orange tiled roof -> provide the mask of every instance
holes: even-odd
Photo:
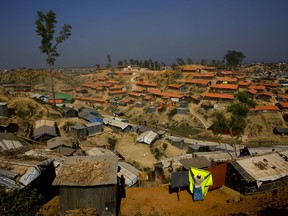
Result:
[[[211,88],[218,89],[226,89],[237,90],[238,89],[238,85],[230,84],[213,84],[212,83]]]
[[[134,92],[128,92],[128,95],[136,97],[140,97],[140,93]]]
[[[148,95],[145,95],[144,99],[146,100],[150,100],[152,97]]]
[[[239,81],[238,84],[240,86],[248,86],[252,84],[252,82],[250,81]]]
[[[182,71],[196,71],[200,68],[192,67],[186,67],[182,68]]]
[[[288,107],[288,102],[279,102],[279,103],[283,108],[287,109]]]
[[[100,91],[104,89],[103,87],[99,86],[95,89],[99,91]]]
[[[212,93],[206,92],[205,94],[204,92],[204,97],[214,98],[225,99],[229,99],[233,100],[234,99],[234,95],[230,94],[224,94],[216,93]]]
[[[111,85],[112,87],[112,84],[105,83],[100,86],[104,87],[108,87],[108,89]]]
[[[277,83],[262,83],[260,84],[266,87],[277,87],[280,85]]]
[[[261,85],[251,85],[247,88],[252,89],[260,90],[264,90],[267,88],[265,86]]]
[[[181,98],[185,95],[179,94],[174,94],[166,92],[162,92],[162,97],[175,98]]]
[[[157,93],[158,95],[159,91],[161,94],[161,90],[156,88],[152,88],[154,89],[150,89],[146,90],[149,91],[147,92],[153,94]]]
[[[196,100],[200,100],[202,96],[200,95],[193,95],[190,97]]]
[[[218,76],[217,81],[221,81],[221,82],[225,81],[230,82],[237,82],[238,81],[237,78],[225,77],[219,77]]]
[[[126,90],[119,90],[115,91],[109,91],[108,94],[111,95],[121,94],[125,94],[126,92]]]
[[[134,90],[132,91],[141,93],[146,89],[138,87]]]
[[[194,77],[208,77],[213,78],[215,75],[215,73],[191,73],[191,76]]]
[[[152,83],[142,82],[138,81],[137,83],[136,81],[136,85],[144,86],[149,87],[157,87],[158,84],[156,83]]]
[[[273,95],[273,93],[265,91],[265,92],[260,93],[259,95],[263,95],[272,97]]]
[[[86,83],[82,84],[82,87],[87,88],[96,89],[98,86],[94,84],[90,83]]]
[[[284,99],[288,99],[288,94],[278,94],[277,97],[280,98]]]
[[[220,73],[224,75],[233,75],[235,73],[232,71],[221,71]]]
[[[193,79],[191,80],[184,80],[183,82],[187,84],[194,84],[205,85],[206,86],[210,83],[212,82],[208,80],[197,79]]]
[[[123,86],[119,85],[114,85],[116,86],[111,86],[110,85],[109,90],[113,90],[111,91],[115,90],[119,90],[123,89]]]
[[[120,81],[113,80],[109,80],[105,82],[108,84],[120,84]]]
[[[264,111],[266,110],[269,111],[267,110],[271,111],[276,110],[274,111],[279,111],[279,108],[277,106],[273,105],[267,105],[265,106],[257,106],[254,108],[249,109],[249,110],[254,111]]]
[[[76,97],[75,100],[85,101],[98,102],[102,103],[106,102],[106,100],[102,98],[98,98],[86,97]]]
[[[258,91],[255,89],[249,89],[247,92],[252,94],[255,95]]]
[[[128,97],[124,98],[120,101],[126,103],[127,103],[131,101],[132,100]]]

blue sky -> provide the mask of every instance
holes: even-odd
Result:
[[[16,68],[18,67],[39,68],[47,67],[44,54],[41,53],[39,48],[41,39],[35,32],[35,23],[37,11],[47,12],[52,9],[57,15],[57,34],[64,23],[72,25],[72,37],[58,46],[61,55],[56,60],[55,67],[93,66],[97,64],[106,65],[107,61],[107,54],[111,55],[112,64],[116,65],[119,60],[134,58],[140,60],[151,58],[168,64],[174,63],[178,56],[185,60],[189,57],[195,60],[208,59],[222,59],[227,50],[236,50],[245,53],[247,61],[261,61],[268,62],[288,61],[288,0],[170,0],[24,0],[0,0],[0,69]]]

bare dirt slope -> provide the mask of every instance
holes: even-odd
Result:
[[[287,215],[288,211],[287,207],[288,201],[287,187],[277,192],[273,197],[271,192],[263,194],[244,196],[224,186],[218,189],[208,192],[208,193],[203,201],[194,202],[190,193],[186,190],[180,191],[178,197],[176,192],[170,193],[169,192],[168,186],[160,186],[162,187],[142,188],[126,188],[126,198],[123,198],[121,204],[120,215],[125,216],[153,216],[181,216],[194,215],[205,216],[210,215],[214,216],[237,215],[245,216],[246,215]],[[41,213],[45,216],[59,215],[60,206],[59,205],[59,197],[56,197],[43,206]],[[281,207],[286,206],[286,210]],[[263,214],[263,210],[265,210],[265,214]]]

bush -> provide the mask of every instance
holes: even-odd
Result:
[[[176,113],[177,115],[177,109],[175,108],[173,109],[167,114],[170,120]]]
[[[114,150],[117,142],[117,139],[114,137],[111,138],[110,136],[108,139],[109,148],[110,150]]]
[[[12,215],[25,216],[36,215],[40,207],[41,203],[42,197],[38,195],[36,189],[31,189],[27,187],[20,190],[21,189],[15,189],[8,191],[6,191],[6,189],[1,187],[0,190],[0,215]]]

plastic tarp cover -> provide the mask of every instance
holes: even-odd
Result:
[[[189,171],[189,174],[190,190],[193,195],[194,189],[194,185],[195,183],[192,174],[193,171],[194,176],[198,176],[196,175],[201,174],[201,176],[205,178],[207,175],[208,177],[202,182],[202,186],[201,186],[203,197],[205,197],[208,191],[209,187],[213,185],[213,182],[212,175],[208,175],[210,174],[210,172],[205,170],[194,168],[191,167]]]

